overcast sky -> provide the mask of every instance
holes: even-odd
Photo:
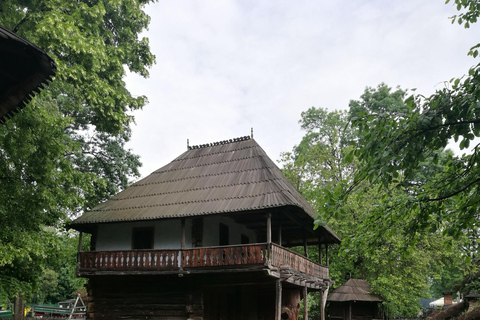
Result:
[[[142,177],[167,164],[187,149],[187,139],[194,145],[229,139],[250,134],[250,128],[254,127],[254,138],[273,160],[278,160],[281,152],[290,151],[303,135],[298,124],[301,112],[313,106],[333,109],[347,109],[350,99],[358,99],[368,85],[374,87],[383,82],[392,87],[400,86],[404,89],[417,88],[417,93],[427,95],[444,86],[449,79],[465,74],[476,61],[467,55],[468,49],[478,42],[479,25],[467,30],[457,24],[452,25],[449,19],[456,11],[452,4],[445,5],[443,0],[350,0],[232,1],[228,0],[198,1],[162,0],[145,8],[151,18],[150,29],[142,35],[149,38],[152,52],[156,57],[156,65],[152,68],[148,80],[132,74],[127,77],[127,86],[134,95],[146,95],[150,103],[142,110],[134,113],[137,125],[133,127],[132,141],[127,146],[142,157]]]

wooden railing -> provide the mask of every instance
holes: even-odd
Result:
[[[245,245],[222,247],[198,248],[183,250],[182,262],[183,268],[196,267],[225,266],[253,265],[265,264],[268,256],[268,246],[265,244],[256,244],[254,245]]]
[[[328,279],[328,268],[320,265],[276,244],[256,244],[185,249],[171,250],[149,250],[115,251],[83,252],[79,253],[78,262],[78,268],[80,272],[115,271],[178,271],[182,269],[197,268],[207,268],[239,266],[270,265],[279,268],[290,268],[312,276]]]
[[[272,266],[280,268],[287,267],[315,277],[318,277],[324,279],[328,279],[329,274],[328,271],[328,267],[322,266],[312,261],[301,255],[275,244],[271,244],[271,262]]]

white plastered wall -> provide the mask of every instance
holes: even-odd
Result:
[[[181,246],[181,219],[164,219],[162,220],[143,221],[139,222],[100,224],[97,231],[96,250],[101,251],[132,250],[132,228],[150,227],[154,227],[154,249],[179,249]],[[248,236],[251,243],[257,242],[255,233],[244,226],[234,222],[233,219],[223,216],[204,216],[203,246],[219,246],[219,224],[222,223],[229,226],[229,244],[233,245],[241,243],[241,234]],[[192,248],[192,220],[187,218],[185,224],[185,248]]]

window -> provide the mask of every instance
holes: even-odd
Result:
[[[152,227],[149,227],[145,228],[133,228],[132,233],[132,249],[153,249],[154,239],[154,228]]]
[[[229,245],[229,227],[226,225],[222,223],[220,223],[219,226],[219,245],[222,246]]]

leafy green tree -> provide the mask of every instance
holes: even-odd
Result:
[[[48,227],[61,228],[68,218],[82,210],[91,207],[126,186],[130,178],[138,176],[139,158],[124,147],[130,136],[130,125],[134,120],[127,112],[139,109],[146,103],[144,96],[133,97],[127,89],[123,80],[127,69],[146,77],[154,59],[146,38],[140,39],[139,34],[148,26],[149,18],[142,9],[150,0],[31,0],[5,0],[0,2],[0,24],[41,47],[57,62],[57,73],[55,79],[16,116],[0,128],[0,265],[0,296],[11,296],[18,292],[32,292],[42,274],[49,246],[56,244]]]
[[[407,98],[405,102],[408,112],[394,112],[384,109],[368,109],[353,114],[351,118],[354,127],[363,139],[348,156],[347,160],[357,159],[363,164],[356,172],[352,183],[346,188],[337,188],[330,198],[330,203],[336,203],[323,209],[322,214],[326,218],[341,209],[343,205],[362,183],[374,183],[387,191],[372,214],[377,219],[386,219],[395,227],[397,221],[410,221],[408,226],[402,230],[412,243],[421,240],[421,235],[425,232],[436,232],[464,239],[464,246],[463,255],[467,264],[478,257],[478,237],[480,214],[479,208],[480,198],[480,145],[476,139],[480,136],[480,63],[470,68],[466,76],[451,80],[449,85],[428,97],[413,95]],[[453,1],[461,13],[452,19],[467,28],[478,19],[480,12],[476,1],[470,0],[464,1]],[[441,170],[427,179],[419,179],[419,173],[425,168],[426,159],[431,159],[431,164],[436,164],[441,160],[446,163]],[[464,154],[439,153],[438,150],[444,150],[453,139]],[[470,49],[469,55],[477,57],[480,43]],[[397,190],[403,190],[402,194],[393,201],[391,196]],[[387,230],[378,229],[378,233],[393,231]],[[471,237],[461,237],[468,233]]]
[[[66,232],[56,232],[55,237],[55,242],[48,247],[47,257],[43,268],[43,272],[37,290],[34,290],[31,295],[36,302],[49,303],[54,303],[72,298],[76,292],[84,290],[86,279],[76,277],[77,258],[77,254],[79,242],[79,235],[71,230]],[[82,239],[82,250],[88,250],[89,246],[89,237],[84,236]]]
[[[428,296],[429,280],[439,273],[447,257],[456,255],[456,243],[436,233],[425,233],[418,236],[420,240],[411,246],[408,238],[403,236],[415,218],[411,216],[395,221],[396,228],[391,230],[392,220],[380,218],[373,214],[377,205],[388,198],[391,205],[405,194],[405,190],[393,188],[392,192],[380,185],[366,181],[355,184],[355,174],[362,165],[355,157],[347,161],[351,154],[352,146],[361,142],[363,138],[358,131],[348,125],[352,113],[361,113],[371,109],[386,110],[390,113],[405,113],[406,108],[402,100],[405,92],[398,88],[394,91],[384,84],[380,84],[377,88],[367,88],[359,101],[350,101],[351,112],[335,111],[330,112],[325,109],[311,108],[302,114],[300,124],[306,132],[300,144],[290,153],[284,153],[282,159],[283,171],[318,212],[325,211],[325,208],[339,206],[339,198],[335,199],[336,190],[346,191],[350,184],[356,185],[355,193],[341,203],[341,210],[337,210],[331,215],[321,217],[342,239],[342,245],[330,249],[330,274],[338,286],[351,277],[363,278],[370,282],[374,291],[384,296],[389,314],[415,315],[418,311],[420,298]],[[431,157],[425,160],[424,169],[416,172],[417,181],[428,180],[442,170],[446,160],[446,153],[438,151],[437,156],[439,160],[435,166]],[[309,254],[315,259],[317,249]],[[392,232],[382,232],[378,230],[390,230]]]

